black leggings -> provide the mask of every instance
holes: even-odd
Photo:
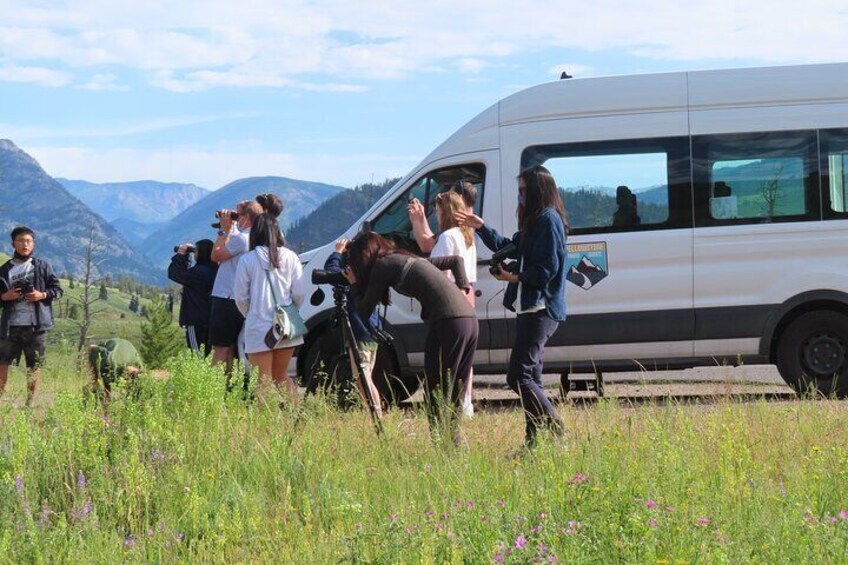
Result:
[[[516,340],[510,357],[507,383],[512,390],[520,395],[525,414],[526,430],[525,442],[532,446],[535,442],[537,429],[541,426],[549,428],[555,435],[563,434],[563,424],[545,393],[541,383],[544,349],[546,343],[558,326],[558,322],[549,317],[544,310],[539,312],[518,315],[516,323]]]
[[[455,408],[459,406],[465,383],[471,371],[478,340],[479,326],[476,317],[461,317],[435,321],[429,324],[425,345],[425,398],[430,418],[431,427],[439,423],[442,415],[442,407],[450,398],[450,406]],[[436,394],[440,395],[440,399],[434,398]]]

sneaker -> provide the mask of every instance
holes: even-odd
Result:
[[[469,400],[464,400],[461,407],[462,413],[462,417],[467,420],[472,418],[474,415],[474,408],[473,403]]]

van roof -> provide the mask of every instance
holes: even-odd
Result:
[[[745,68],[631,75],[562,80],[543,84],[520,91],[500,101],[500,125],[530,121],[585,116],[707,108],[814,103],[848,101],[848,63]]]

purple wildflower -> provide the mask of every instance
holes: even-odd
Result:
[[[537,550],[540,555],[545,555],[549,552],[549,547],[546,545],[542,543],[541,543],[537,545]]]
[[[843,510],[840,510],[839,515],[840,518],[844,521],[848,521],[848,510],[847,512],[844,508]]]
[[[80,507],[76,507],[72,508],[71,513],[71,517],[74,522],[80,522],[86,520],[93,510],[93,502],[89,499],[84,505]]]
[[[538,519],[541,521],[542,521],[546,520],[548,516],[547,513],[543,512],[538,515]]]
[[[646,508],[650,509],[649,510],[654,508],[658,505],[657,504],[654,500],[650,499],[648,499],[645,504]]]
[[[391,514],[389,517],[389,522],[392,523],[396,522],[397,520],[397,515],[395,514]]]
[[[77,481],[77,487],[80,491],[81,490],[85,489],[86,485],[86,478],[82,470],[78,470]]]
[[[531,531],[535,534],[539,534],[542,530],[543,529],[541,525],[535,525],[537,526],[533,527]]]
[[[570,481],[571,484],[578,485],[582,484],[591,480],[590,477],[582,473],[576,473]]]
[[[51,514],[53,514],[46,500],[43,501],[41,508],[39,518],[39,525],[44,526],[48,524],[50,519]]]
[[[471,510],[473,510],[474,506],[473,502],[471,500],[467,500],[466,503],[466,509]]]
[[[24,481],[22,476],[18,475],[15,479],[15,489],[18,494],[23,493],[24,489]]]
[[[425,512],[425,516],[429,518],[433,517],[435,514],[436,513],[432,510],[428,510]]]
[[[831,518],[831,522],[832,524],[836,524],[838,522],[839,518],[836,516],[832,516]]]
[[[177,536],[177,540],[180,542],[182,542],[184,540],[184,536],[185,537],[183,532],[178,532]]]
[[[505,505],[505,503],[503,499],[498,499],[496,503],[499,507],[504,507]]]
[[[480,519],[482,522],[486,522],[488,519],[489,518],[485,515],[481,515],[480,518]]]
[[[154,468],[160,468],[165,465],[166,460],[166,455],[162,450],[156,449],[151,452],[151,463]]]
[[[123,546],[125,550],[129,550],[134,548],[137,538],[134,534],[131,534],[126,536],[124,541]]]
[[[656,528],[657,526],[658,525],[656,520],[654,519],[652,519],[648,521],[648,525],[653,528]]]
[[[446,513],[442,513],[440,516],[440,520],[443,521],[444,521],[448,520],[449,516],[450,515]]]
[[[493,558],[493,563],[499,564],[504,563],[505,559],[503,555],[499,553],[497,553]]]
[[[551,565],[552,564],[556,563],[558,559],[556,555],[551,555],[548,557],[548,561]]]
[[[705,527],[710,524],[710,519],[706,517],[701,517],[697,522],[698,526],[703,527]]]
[[[516,539],[514,544],[517,549],[522,550],[525,548],[527,541],[525,537],[521,535],[519,535]]]

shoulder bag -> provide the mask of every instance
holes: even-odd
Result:
[[[272,326],[266,334],[264,339],[265,345],[271,349],[276,349],[281,342],[293,340],[302,337],[307,333],[307,329],[297,307],[293,302],[286,306],[280,305],[270,276],[270,272],[266,270],[265,273],[270,287],[274,302],[275,307]]]

